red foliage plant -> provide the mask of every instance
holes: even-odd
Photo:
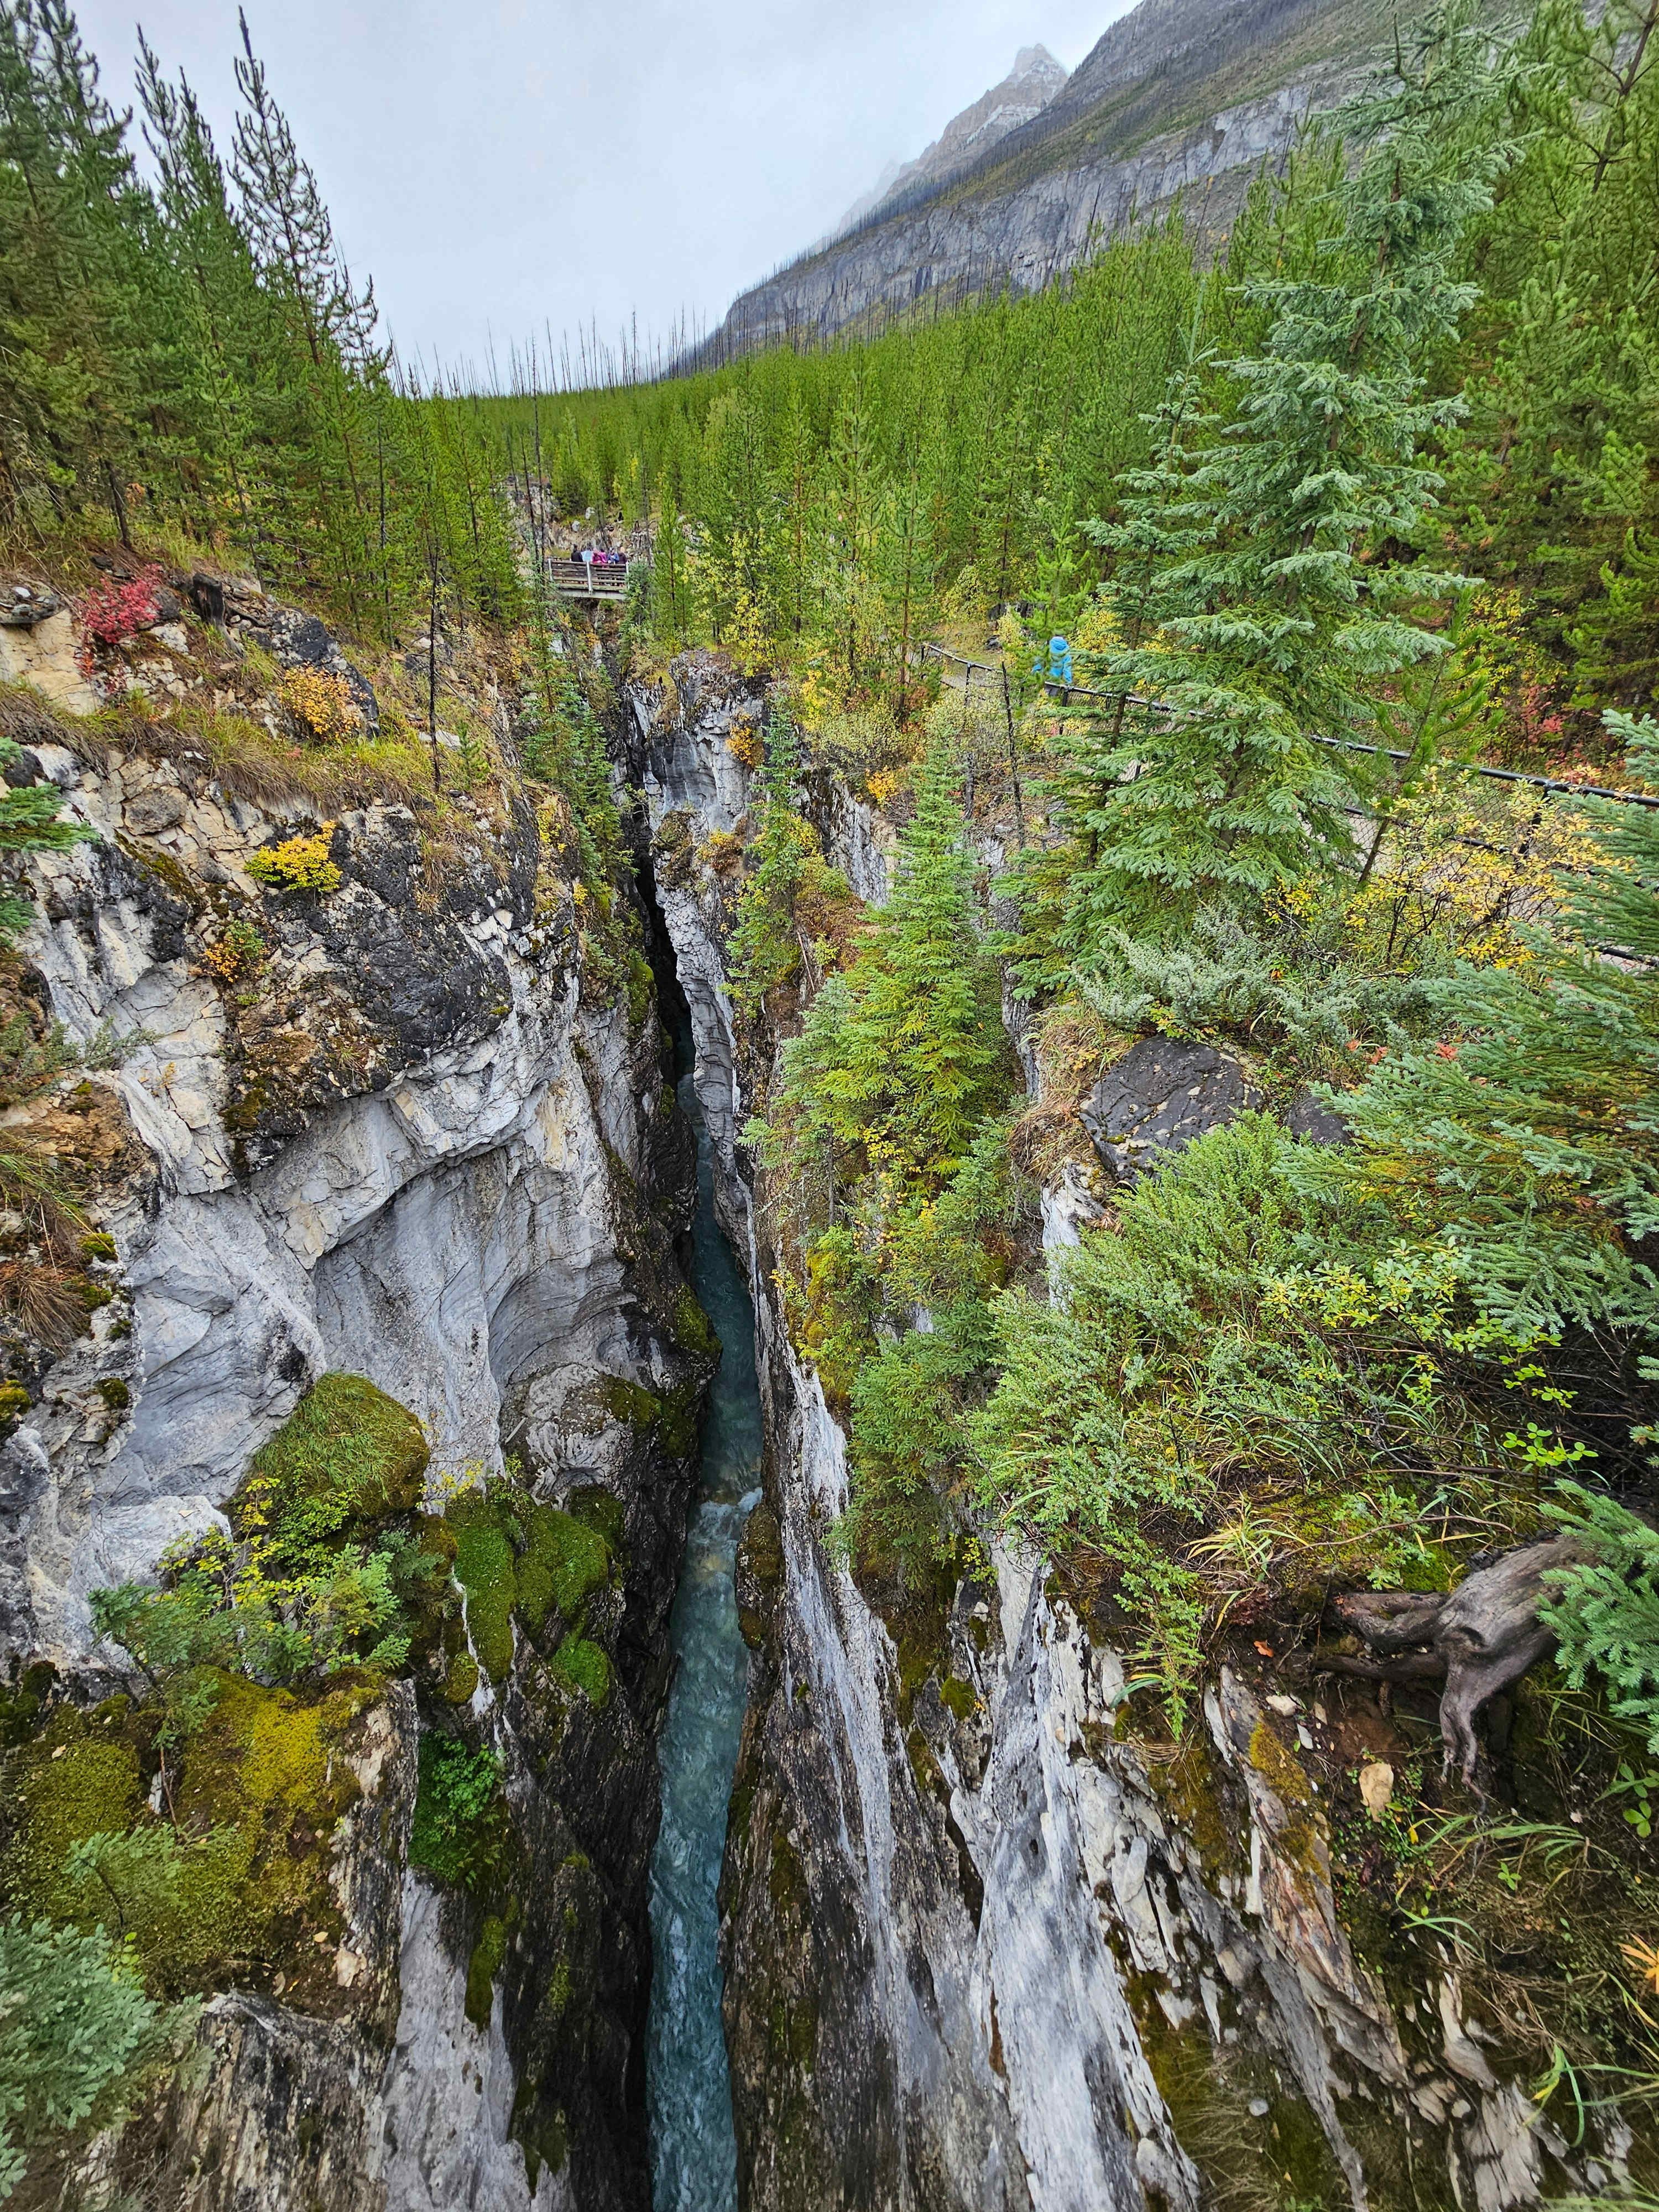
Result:
[[[94,587],[82,599],[79,612],[83,632],[87,640],[106,646],[117,644],[154,623],[159,611],[163,571],[152,564],[125,582],[113,580]]]

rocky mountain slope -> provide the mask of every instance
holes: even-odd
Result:
[[[1338,100],[1389,32],[1375,0],[1145,0],[1110,27],[1042,112],[948,168],[933,161],[906,185],[895,183],[853,230],[814,250],[738,297],[698,356],[706,363],[779,341],[805,343],[1010,286],[1018,293],[1038,289],[1086,256],[1097,240],[1179,203],[1207,237],[1225,234],[1259,166],[1281,158],[1308,115]]]
[[[873,190],[854,203],[823,244],[838,240],[897,200],[940,185],[981,160],[1012,131],[1036,118],[1058,95],[1067,82],[1067,72],[1040,44],[1020,50],[1007,76],[951,119],[919,157],[907,162],[890,164]]]

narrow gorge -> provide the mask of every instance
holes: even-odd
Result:
[[[381,799],[332,817],[135,716],[113,739],[40,703],[22,758],[93,837],[34,860],[40,917],[21,945],[23,1018],[58,1024],[88,1072],[8,1115],[76,1175],[86,1328],[39,1351],[4,1437],[7,1838],[15,1893],[62,1911],[65,1863],[148,1806],[196,1825],[170,1903],[117,1854],[100,1875],[163,1985],[205,1997],[132,2115],[51,2166],[22,2204],[498,2212],[802,2212],[836,2207],[1194,2212],[1207,2203],[1510,2210],[1617,2172],[1631,2139],[1598,2125],[1573,2142],[1490,2062],[1462,1996],[1457,1950],[1388,1986],[1354,1952],[1336,1896],[1343,1845],[1324,1812],[1356,1764],[1403,1756],[1386,1699],[1237,1638],[1184,1736],[1124,1727],[1133,1662],[1097,1589],[994,1531],[901,1583],[856,1571],[845,1429],[793,1344],[747,1119],[777,1040],[732,1007],[733,855],[757,836],[768,690],[702,651],[622,684],[606,742],[646,958],[611,954],[560,811],[482,787],[435,870],[420,806]],[[123,1631],[140,1673],[122,1669],[97,1598],[252,1537],[263,1559],[294,1516],[406,1577],[404,1638],[377,1672],[343,1646],[319,1692],[263,1686],[222,1650],[203,1718],[172,1723],[161,1633]],[[895,829],[831,771],[802,787],[805,821],[846,900],[880,907],[897,860]],[[1152,1054],[1130,1104],[1147,1135],[1231,1114],[1245,1094]],[[192,623],[195,661],[251,641],[314,666],[339,647],[275,605]],[[1055,1170],[1027,1231],[1038,1267],[1103,1206],[1075,1164]],[[461,670],[507,764],[526,735],[483,663]],[[258,860],[303,848],[312,884],[292,889]],[[36,632],[36,698],[69,664]],[[988,816],[977,856],[988,884],[1006,857]]]

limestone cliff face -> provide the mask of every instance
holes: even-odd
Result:
[[[874,216],[887,202],[939,184],[971,166],[1012,132],[1036,118],[1054,100],[1067,82],[1066,72],[1042,46],[1020,49],[1007,76],[955,117],[917,158],[890,167],[875,188],[851,207],[830,237],[839,238]]]
[[[1393,34],[1370,0],[1145,0],[1109,28],[1079,68],[1013,128],[942,162],[928,158],[857,213],[859,223],[738,296],[702,353],[709,360],[781,341],[807,342],[913,309],[924,301],[1038,289],[1086,258],[1102,239],[1181,204],[1188,220],[1211,241],[1225,234],[1261,164],[1282,161],[1308,115],[1334,105],[1364,73],[1370,55]]]
[[[41,1351],[0,1449],[0,1650],[54,1712],[107,1688],[118,1654],[92,1649],[88,1591],[149,1573],[167,1543],[217,1525],[253,1454],[325,1371],[365,1376],[419,1416],[432,1451],[428,1487],[518,1455],[537,1500],[602,1499],[616,1572],[587,1602],[581,1633],[602,1655],[599,1695],[558,1678],[550,1641],[512,1623],[510,1663],[457,1711],[402,1681],[348,1735],[355,1802],[329,1847],[326,1972],[220,1990],[201,2016],[199,2053],[125,2131],[97,2143],[70,2193],[135,2188],[160,2212],[629,2207],[650,2201],[643,2136],[643,2024],[650,1970],[645,1875],[658,1810],[654,1738],[666,1692],[666,1628],[696,1466],[696,1401],[708,1362],[677,1340],[678,1249],[694,1199],[690,1133],[666,1088],[655,1006],[597,988],[584,963],[570,893],[522,803],[456,801],[437,852],[429,820],[381,802],[325,821],[302,793],[243,796],[179,732],[155,724],[125,753],[76,732],[35,754],[97,841],[33,862],[40,917],[20,946],[33,989],[72,1043],[92,1046],[85,1080],[12,1114],[88,1176],[102,1302],[67,1352]],[[497,1757],[512,1836],[506,1917],[480,1954],[484,1903],[410,1866],[419,1739],[435,1717]],[[295,833],[318,838],[339,879],[331,890],[272,890],[248,872],[254,853]]]
[[[1337,1720],[1306,1689],[1220,1668],[1180,1741],[1151,1746],[1120,1729],[1126,1657],[1086,1597],[1041,1559],[990,1540],[978,1574],[878,1610],[828,1538],[848,1498],[847,1440],[787,1339],[739,1130],[760,1069],[744,1066],[719,981],[732,897],[708,840],[740,823],[750,793],[727,737],[763,704],[706,659],[676,665],[676,691],[637,688],[628,762],[654,823],[658,896],[687,990],[728,1229],[751,1259],[768,1433],[763,1494],[738,1557],[738,1609],[755,1656],[722,1882],[727,2022],[744,2204],[751,2212],[860,2208],[1195,2210],[1208,2201],[1200,2164],[1277,2203],[1291,2171],[1298,2201],[1365,2208],[1449,2203],[1496,2212],[1537,2203],[1571,2171],[1582,2188],[1607,2170],[1540,2121],[1522,2081],[1498,2079],[1465,2027],[1455,1967],[1388,1990],[1353,1952],[1339,1912],[1319,1790]],[[830,858],[880,896],[885,834],[845,791],[811,798]],[[1082,1197],[1063,1188],[1044,1206],[1049,1242],[1074,1241]]]

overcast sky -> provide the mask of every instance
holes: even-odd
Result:
[[[609,338],[636,313],[641,328],[665,331],[684,309],[716,323],[735,292],[819,237],[875,180],[885,162],[916,155],[951,117],[1006,74],[1018,46],[1041,42],[1072,69],[1128,0],[477,0],[463,6],[424,0],[247,0],[256,46],[323,186],[354,274],[372,271],[386,319],[404,354],[483,364],[490,331],[504,368],[508,341],[597,322]],[[135,21],[171,70],[184,66],[227,143],[234,96],[234,0],[77,0],[77,15],[112,94],[130,101]]]

